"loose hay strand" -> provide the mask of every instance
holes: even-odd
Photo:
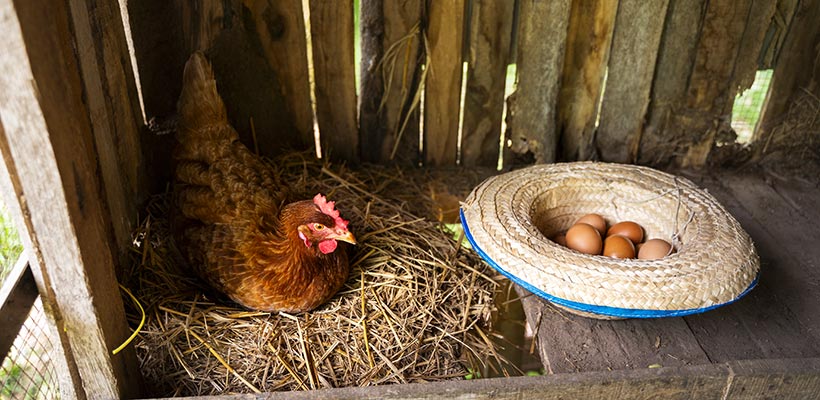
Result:
[[[261,391],[243,377],[223,359],[219,353],[208,343],[204,340],[197,334],[191,330],[190,334],[206,347],[213,356],[226,368],[228,372],[232,374],[237,378],[255,393],[261,393]]]
[[[351,253],[351,276],[337,295],[317,310],[296,316],[249,311],[214,299],[211,292],[181,265],[169,232],[170,194],[158,195],[149,203],[141,226],[134,234],[133,262],[121,277],[121,282],[140,298],[148,315],[142,332],[134,342],[143,374],[158,395],[201,395],[248,392],[435,381],[467,376],[469,360],[492,360],[496,353],[473,327],[489,329],[495,273],[472,252],[458,250],[458,243],[434,220],[433,201],[424,188],[428,180],[435,179],[423,171],[407,172],[395,168],[368,167],[355,171],[314,160],[306,153],[295,153],[273,161],[283,180],[309,197],[321,191],[334,200],[359,240]],[[453,176],[463,187],[463,196],[482,178],[475,176],[470,184],[466,176]],[[128,305],[129,318],[138,319],[136,306]],[[222,356],[230,355],[230,364]]]

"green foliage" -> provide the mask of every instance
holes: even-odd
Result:
[[[12,221],[4,205],[0,202],[0,283],[2,283],[22,252],[23,248]]]

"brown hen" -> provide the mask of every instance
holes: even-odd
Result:
[[[346,244],[339,245],[339,241],[355,244],[354,237],[334,206],[320,194],[309,200],[290,202],[291,193],[270,167],[238,140],[238,134],[228,122],[225,107],[217,91],[211,66],[202,54],[194,53],[185,66],[182,91],[178,104],[179,119],[178,142],[174,154],[176,165],[174,237],[181,253],[193,270],[212,287],[247,308],[268,311],[302,312],[315,308],[333,296],[347,279],[350,270]]]

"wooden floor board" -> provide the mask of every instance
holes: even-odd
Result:
[[[547,371],[558,373],[630,369],[663,366],[676,366],[706,364],[709,360],[682,318],[673,318],[650,320],[622,320],[610,321],[585,318],[556,308],[519,287],[527,318],[533,325],[540,319],[537,329],[539,353]]]
[[[780,191],[788,194],[789,198],[798,199],[804,203],[799,208],[769,185],[761,174],[739,173],[730,173],[717,176],[722,188],[709,183],[709,189],[729,210],[738,220],[754,241],[761,258],[762,270],[761,281],[772,289],[769,298],[772,302],[782,302],[796,317],[811,336],[820,341],[820,315],[817,308],[820,303],[820,246],[816,245],[820,237],[820,225],[810,216],[818,213],[817,206],[820,202],[820,188],[804,186],[784,188]],[[812,206],[811,198],[815,199]]]

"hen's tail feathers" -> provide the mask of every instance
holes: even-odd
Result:
[[[187,62],[184,70],[182,90],[177,106],[180,119],[179,124],[180,130],[186,134],[198,136],[204,135],[211,139],[216,139],[220,138],[231,139],[236,135],[234,129],[212,129],[228,125],[227,115],[225,106],[217,90],[216,83],[211,65],[201,52],[194,52]]]

